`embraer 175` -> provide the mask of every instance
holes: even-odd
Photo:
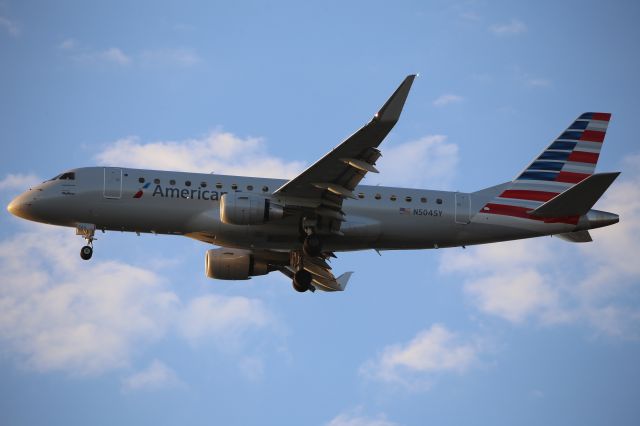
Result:
[[[513,180],[471,193],[358,185],[367,173],[378,173],[375,165],[381,154],[378,147],[397,122],[415,77],[410,74],[368,123],[292,180],[134,169],[119,167],[89,167],[70,170],[32,188],[15,198],[8,206],[9,212],[24,219],[74,228],[88,242],[81,250],[81,259],[91,259],[95,230],[181,235],[222,247],[206,251],[205,270],[207,277],[226,280],[241,280],[278,270],[293,280],[293,288],[301,293],[308,290],[343,291],[352,272],[335,277],[328,262],[338,251],[420,249],[454,247],[552,235],[571,242],[592,241],[588,230],[618,223],[618,215],[591,209],[620,173],[594,173],[610,117],[609,113],[584,112]]]

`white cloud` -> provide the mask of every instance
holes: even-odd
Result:
[[[359,408],[345,412],[339,414],[326,424],[326,426],[396,426],[397,423],[388,420],[384,414],[379,414],[374,417],[364,415],[360,412],[363,410],[359,406]]]
[[[201,58],[194,49],[188,48],[169,48],[147,49],[137,53],[126,53],[122,48],[116,47],[110,47],[106,49],[94,49],[83,45],[74,38],[68,38],[59,43],[57,48],[69,55],[73,59],[80,62],[95,63],[111,63],[119,65],[140,65],[150,67],[161,67],[174,66],[186,68],[194,66],[202,62]]]
[[[511,19],[510,23],[502,24],[495,24],[489,27],[489,30],[494,34],[500,36],[514,35],[522,33],[526,31],[527,29],[526,25],[521,21],[517,19]]]
[[[390,144],[383,150],[383,156],[378,160],[377,167],[381,174],[367,174],[367,180],[368,184],[374,180],[385,185],[400,185],[416,187],[422,187],[426,186],[445,188],[449,186],[454,176],[458,160],[458,148],[456,144],[447,142],[446,136],[440,135],[429,135],[414,141],[396,145]]]
[[[14,37],[18,37],[20,35],[21,31],[20,26],[15,22],[6,17],[2,16],[0,16],[0,27],[4,28],[10,36]]]
[[[196,65],[201,62],[201,58],[199,56],[193,49],[181,48],[177,49],[159,49],[143,51],[140,55],[140,60],[143,64],[151,66],[162,66],[171,65],[181,67],[190,67]]]
[[[24,191],[43,180],[33,174],[19,174],[10,174],[6,175],[4,179],[0,180],[0,191]]]
[[[367,361],[361,368],[361,374],[368,378],[394,384],[398,384],[413,388],[422,388],[427,387],[431,384],[431,380],[436,374],[450,372],[463,373],[478,361],[480,346],[477,342],[463,342],[461,338],[442,325],[436,324],[419,333],[408,344],[397,344],[386,347],[376,359]]]
[[[464,290],[474,305],[484,313],[502,318],[512,323],[521,324],[530,319],[543,324],[588,324],[597,334],[628,339],[640,338],[640,310],[633,304],[640,296],[640,264],[635,258],[640,249],[640,155],[627,157],[623,169],[627,171],[610,188],[599,203],[602,209],[620,214],[621,223],[591,232],[595,242],[583,244],[572,244],[551,238],[516,241],[473,247],[463,251],[454,249],[444,252],[440,259],[441,273],[456,273],[465,276]]]
[[[437,107],[440,107],[456,103],[463,102],[464,98],[458,95],[452,94],[443,94],[433,101],[433,105]]]
[[[81,241],[66,230],[33,224],[31,229],[0,240],[0,277],[0,340],[3,350],[13,355],[21,365],[37,371],[61,371],[79,375],[93,375],[129,366],[134,353],[170,334],[187,339],[220,339],[236,343],[229,351],[241,350],[242,335],[254,329],[268,329],[272,324],[268,322],[269,314],[260,301],[241,297],[206,295],[183,301],[173,292],[167,289],[169,284],[155,271],[117,261],[80,261],[77,252]],[[212,313],[205,312],[206,308],[217,309]]]
[[[133,59],[121,49],[116,47],[112,47],[102,50],[92,50],[79,47],[76,41],[72,39],[67,39],[60,44],[58,48],[66,52],[69,52],[72,58],[77,61],[83,63],[109,63],[121,66],[126,66],[132,63]]]
[[[115,47],[111,47],[103,51],[96,53],[96,57],[104,60],[108,62],[111,62],[122,65],[126,65],[131,62],[131,58],[127,55],[120,49]]]
[[[239,366],[240,370],[245,377],[249,380],[254,382],[259,381],[263,378],[264,374],[264,363],[262,359],[256,356],[248,356],[240,359]]]
[[[286,162],[267,153],[264,141],[258,138],[241,138],[229,133],[215,131],[200,139],[190,139],[179,141],[163,141],[144,143],[133,137],[122,139],[110,144],[95,157],[100,164],[130,167],[154,168],[166,170],[176,170],[208,173],[213,172],[220,174],[247,175],[267,177],[292,178],[302,170],[304,164],[300,162]]]
[[[199,340],[213,336],[223,339],[235,338],[250,328],[261,328],[270,324],[272,320],[270,315],[261,301],[242,297],[232,297],[210,294],[195,298],[186,305],[180,319],[179,327],[181,332],[186,338],[195,343]]]
[[[123,380],[122,385],[124,391],[135,391],[146,390],[150,391],[171,388],[182,388],[186,385],[181,381],[173,370],[157,359],[154,359],[147,368],[128,377]]]
[[[68,39],[63,40],[58,46],[59,49],[64,50],[72,50],[78,47],[78,43],[75,39],[71,38],[66,38]]]
[[[548,87],[551,85],[551,81],[547,79],[541,78],[528,78],[525,80],[525,84],[530,87],[537,88],[541,88]]]

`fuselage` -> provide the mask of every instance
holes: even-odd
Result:
[[[291,250],[301,246],[299,216],[292,215],[257,225],[229,225],[220,219],[220,198],[226,193],[254,194],[270,198],[272,203],[281,203],[287,208],[286,201],[271,196],[287,180],[277,179],[108,167],[86,167],[72,170],[32,188],[14,199],[7,209],[14,214],[27,219],[55,225],[77,227],[82,224],[93,224],[97,230],[182,235],[221,246],[250,249]],[[419,249],[460,246],[564,233],[602,226],[617,222],[617,216],[593,210],[574,223],[536,221],[482,212],[483,206],[503,190],[504,184],[472,193],[360,185],[354,192],[356,199],[345,199],[343,206],[345,217],[339,232],[323,236],[324,249],[334,251],[373,249],[387,250],[400,249]]]

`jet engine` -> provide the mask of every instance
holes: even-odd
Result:
[[[257,259],[249,251],[234,249],[220,248],[218,249],[212,249],[207,251],[205,257],[205,272],[208,277],[213,279],[232,280],[246,280],[253,276],[264,275],[270,272],[267,262],[261,259]]]
[[[220,218],[223,223],[237,225],[255,225],[262,224],[268,221],[282,218],[284,211],[283,207],[273,203],[269,198],[249,194],[237,193],[228,193],[221,196],[220,203]]]

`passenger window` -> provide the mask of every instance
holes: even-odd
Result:
[[[358,196],[359,199],[363,199],[365,198],[365,194],[363,193],[359,193]]]
[[[138,180],[139,183],[144,183],[145,181],[144,177],[140,177]]]
[[[185,185],[189,187],[190,185],[191,187],[191,181],[187,181],[189,180],[185,181]]]
[[[377,193],[377,195],[376,193],[374,197],[376,200],[380,200],[381,198],[381,194]]]
[[[170,185],[175,185],[176,183],[177,182],[173,179],[170,180]]]
[[[268,186],[263,186],[262,189],[263,192],[268,192],[269,190]]]
[[[425,203],[427,202],[427,198],[425,197],[421,197],[420,201],[422,202],[420,203]]]
[[[394,195],[391,195],[390,198],[391,201],[396,201],[397,199],[398,198]]]
[[[237,186],[238,188],[237,184],[232,184],[231,187],[232,190],[237,190]]]
[[[160,184],[160,179],[156,178],[154,180],[154,184]]]
[[[207,183],[203,181],[203,182],[200,183],[200,186],[203,188],[207,187]]]
[[[406,196],[405,199],[406,202],[410,202],[412,201],[412,197],[410,196]]]
[[[220,182],[216,183],[216,185],[215,185],[217,189],[221,189],[223,187],[222,183],[218,183]]]
[[[247,185],[246,189],[249,191],[253,191],[253,186],[251,185]]]
[[[437,200],[436,198],[436,203],[440,205],[441,204],[443,203],[443,200],[439,198]]]

